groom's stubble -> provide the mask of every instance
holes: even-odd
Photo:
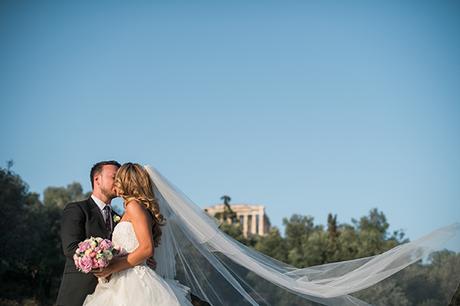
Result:
[[[117,197],[116,193],[115,193],[114,189],[109,190],[103,189],[101,189],[101,193],[108,199],[111,201],[112,200]]]

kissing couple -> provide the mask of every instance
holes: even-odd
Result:
[[[101,161],[92,166],[90,176],[93,192],[87,200],[67,204],[62,214],[61,229],[61,238],[66,262],[56,305],[165,305],[207,305],[190,293],[190,289],[171,279],[163,278],[154,271],[156,262],[152,255],[160,243],[162,232],[161,228],[167,221],[161,213],[153,189],[153,183],[149,174],[143,166],[133,163],[126,163],[122,165],[115,161]],[[124,256],[114,256],[108,266],[91,273],[83,273],[77,270],[74,260],[74,255],[79,243],[90,237],[98,237],[111,240]],[[111,207],[111,201],[117,197],[122,197],[125,210],[123,216],[118,215]],[[98,278],[111,280],[98,282]]]

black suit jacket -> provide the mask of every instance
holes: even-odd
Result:
[[[73,258],[79,242],[91,237],[98,237],[110,239],[112,233],[107,231],[102,213],[98,206],[91,197],[86,200],[67,204],[62,213],[61,226],[61,239],[63,251],[66,258],[65,266],[56,304],[67,306],[81,306],[87,295],[93,293],[97,284],[97,279],[92,273],[86,274],[78,271],[75,266]],[[115,214],[112,209],[112,219]]]

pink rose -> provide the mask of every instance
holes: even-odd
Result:
[[[88,256],[84,256],[80,259],[79,264],[79,266],[81,270],[85,273],[89,273],[92,269],[92,267],[93,261]]]
[[[81,252],[83,252],[90,248],[90,243],[86,241],[82,241],[84,242],[80,242],[78,245]]]
[[[102,250],[106,250],[111,248],[112,246],[112,242],[109,240],[105,239],[100,243],[100,247]]]

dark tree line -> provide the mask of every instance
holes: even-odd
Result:
[[[65,187],[48,187],[44,192],[43,202],[39,200],[39,195],[28,191],[28,187],[21,177],[13,172],[10,164],[7,169],[0,168],[0,211],[2,215],[0,219],[1,244],[0,251],[0,305],[52,305],[56,297],[64,264],[64,257],[62,253],[59,234],[61,211],[65,204],[71,201],[83,199],[85,195],[79,183],[73,183]]]

